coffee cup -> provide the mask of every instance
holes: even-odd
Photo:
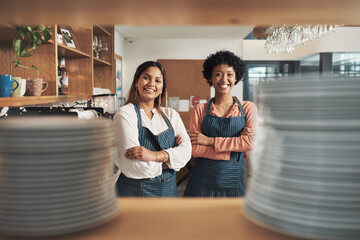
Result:
[[[11,77],[13,76],[11,75],[0,75],[0,97],[9,97],[14,91],[18,89],[19,86],[19,82]],[[13,88],[12,84],[14,81],[15,85]]]
[[[41,96],[42,92],[43,92],[47,89],[48,85],[48,83],[42,80],[44,79],[41,78],[36,78],[32,79],[27,79],[26,82],[27,95],[32,96]]]
[[[20,87],[21,87],[20,92],[20,97],[24,96],[24,95],[26,91],[26,79],[21,79],[20,82],[21,80]]]
[[[13,79],[17,81],[19,85],[17,89],[16,87],[16,90],[13,91],[10,96],[13,97],[18,97],[20,96],[22,81],[21,83],[21,78],[19,77],[13,77]],[[12,82],[12,88],[14,89],[16,86],[16,82]]]

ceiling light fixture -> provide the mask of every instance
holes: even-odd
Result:
[[[289,26],[285,25],[281,26],[272,25],[265,30],[265,34],[268,34],[265,44],[266,53],[289,53],[293,51],[298,47],[312,41],[317,38],[321,38],[337,30],[337,29],[343,25],[301,25]]]

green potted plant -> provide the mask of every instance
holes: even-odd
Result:
[[[31,66],[26,66],[22,65],[20,59],[29,57],[33,56],[29,53],[36,49],[40,45],[50,40],[52,36],[52,33],[50,29],[50,24],[47,28],[45,25],[37,25],[35,26],[18,26],[16,27],[18,34],[19,32],[20,37],[16,37],[13,42],[14,57],[11,61],[15,67],[30,68],[34,69],[39,75],[39,71],[37,67],[33,65]],[[28,36],[28,41],[24,39]]]

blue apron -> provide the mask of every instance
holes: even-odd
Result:
[[[152,197],[177,197],[176,180],[176,175],[174,169],[164,169],[161,175],[153,178],[141,179],[134,179],[126,177],[123,173],[121,173],[117,182],[118,192],[118,196],[129,196]],[[174,147],[175,143],[175,133],[169,120],[163,112],[161,111],[162,116],[168,126],[168,129],[158,135],[154,135],[148,128],[142,126],[141,116],[139,106],[136,102],[134,105],[137,114],[138,122],[139,141],[141,146],[143,146],[149,150],[154,151],[159,151]]]
[[[184,196],[203,197],[237,197],[244,196],[245,192],[244,175],[244,152],[231,152],[230,160],[214,160],[200,157],[196,159],[190,175],[188,183],[185,191]],[[210,110],[214,99],[209,100],[201,126],[201,131],[205,136],[212,137],[238,137],[244,128],[245,126],[245,113],[238,99],[234,97],[234,99],[238,105],[242,116],[238,116],[227,118],[210,115]]]

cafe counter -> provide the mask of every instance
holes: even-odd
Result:
[[[279,240],[300,239],[269,230],[254,223],[245,216],[243,209],[244,198],[214,198],[210,199],[188,198],[167,199],[153,198],[119,198],[118,203],[120,207],[117,215],[105,223],[99,226],[79,232],[59,236],[39,238],[34,239],[45,239],[90,240],[135,239],[140,240],[155,239],[153,240],[166,239],[176,240],[195,239],[218,240],[222,239],[271,240]],[[21,239],[0,234],[0,240],[6,240]],[[31,239],[33,238],[21,238],[24,239]]]

